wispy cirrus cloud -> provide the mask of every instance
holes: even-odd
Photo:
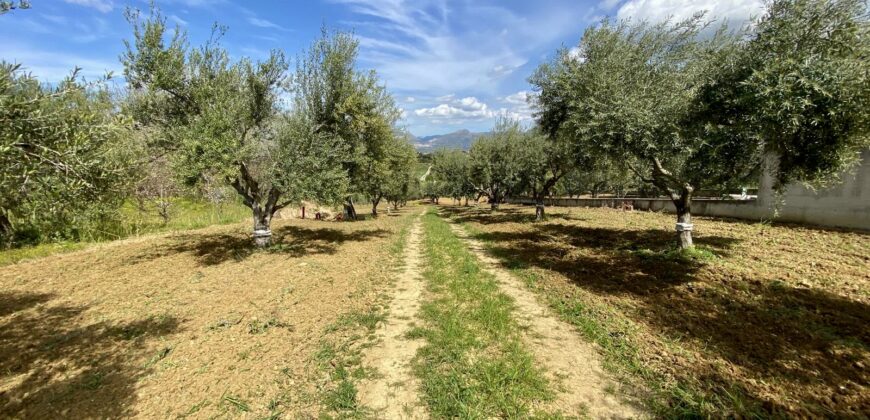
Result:
[[[266,19],[259,18],[254,16],[251,16],[247,18],[248,23],[255,26],[262,28],[280,29],[284,29],[283,27],[277,24]]]
[[[507,9],[497,2],[448,2],[444,0],[405,1],[401,0],[331,0],[345,6],[360,19],[344,22],[355,29],[361,40],[363,60],[377,65],[378,70],[391,88],[403,91],[462,91],[471,90],[483,93],[495,91],[501,78],[513,72],[528,62],[528,52],[563,35],[570,29],[578,30],[577,18],[583,12],[579,10],[546,10],[543,6],[535,15],[521,14]]]
[[[706,1],[701,2],[690,0],[630,0],[620,4],[611,0],[604,0],[600,5],[608,9],[612,9],[619,4],[616,14],[617,18],[622,19],[645,20],[653,22],[663,21],[670,18],[677,20],[689,18],[698,11],[705,11],[707,19],[714,19],[718,21],[726,21],[733,26],[740,26],[764,11],[764,0],[728,0]]]
[[[63,0],[67,3],[81,6],[93,8],[103,13],[108,13],[112,11],[114,7],[114,2],[111,0]]]

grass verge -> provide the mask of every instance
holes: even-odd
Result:
[[[566,295],[557,289],[545,287],[542,281],[542,273],[519,260],[500,255],[501,262],[530,289],[543,299],[563,320],[575,326],[584,337],[600,346],[604,359],[604,367],[623,381],[646,393],[643,401],[656,417],[667,418],[695,418],[712,416],[722,404],[718,396],[712,396],[713,400],[692,383],[674,381],[648,367],[640,357],[637,325],[614,308],[577,296]],[[655,252],[644,249],[637,252],[638,257],[659,260],[676,260],[685,262],[712,258],[705,249],[695,253],[670,250]],[[460,225],[473,236],[481,238],[481,233],[467,222]],[[484,241],[484,245],[491,251],[492,242]],[[680,351],[672,347],[670,351]]]
[[[168,222],[164,223],[157,213],[151,209],[141,210],[132,202],[125,203],[121,208],[119,218],[105,226],[91,227],[83,236],[81,241],[49,242],[6,249],[0,248],[0,267],[25,260],[34,259],[56,254],[80,250],[96,243],[161,232],[192,230],[214,225],[222,225],[240,222],[251,215],[250,209],[234,201],[219,206],[203,201],[186,198],[178,198],[173,200],[171,216]]]
[[[865,387],[869,357],[867,342],[867,292],[868,244],[866,233],[790,225],[763,225],[723,219],[699,218],[695,249],[688,253],[673,250],[672,215],[643,212],[624,212],[607,209],[554,208],[548,221],[531,224],[532,208],[509,206],[497,212],[443,205],[442,210],[461,223],[480,241],[562,317],[602,347],[607,368],[618,373],[622,380],[646,388],[650,410],[658,417],[725,417],[748,418],[818,417],[861,417],[870,407]]]
[[[383,291],[374,303],[367,308],[351,311],[342,315],[334,322],[326,327],[318,350],[313,357],[313,363],[317,370],[323,377],[317,397],[321,409],[320,418],[362,419],[374,417],[374,413],[367,407],[361,405],[358,396],[358,383],[362,380],[378,374],[373,369],[365,367],[362,360],[363,352],[377,343],[375,332],[378,325],[386,320],[385,310],[389,295]],[[402,226],[388,249],[394,270],[401,267],[403,254],[414,216],[406,215],[399,219]]]
[[[411,331],[412,335],[425,338],[427,343],[420,349],[414,363],[415,372],[421,380],[421,391],[432,416],[436,418],[526,418],[534,415],[545,416],[535,412],[535,404],[551,399],[553,395],[541,371],[534,366],[533,358],[523,347],[520,340],[520,327],[512,316],[513,304],[509,297],[500,292],[494,278],[483,271],[476,259],[454,235],[447,224],[436,215],[430,213],[423,216],[424,236],[424,251],[429,267],[424,273],[430,298],[422,307],[422,319],[426,324]]]

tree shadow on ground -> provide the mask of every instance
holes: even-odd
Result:
[[[644,323],[674,339],[688,339],[703,346],[702,365],[680,366],[692,379],[719,386],[718,391],[742,389],[748,400],[743,403],[771,412],[793,412],[795,408],[761,394],[751,384],[758,380],[781,384],[801,394],[796,398],[809,407],[836,407],[834,413],[851,415],[870,411],[870,399],[860,396],[860,389],[870,382],[870,371],[867,367],[870,343],[870,305],[817,289],[797,288],[767,279],[732,274],[724,263],[656,258],[674,242],[673,233],[662,230],[624,230],[585,227],[556,223],[527,224],[525,230],[489,228],[475,237],[488,243],[493,254],[511,268],[533,267],[561,273],[575,286],[604,297],[616,298],[630,310],[634,321]],[[696,244],[711,250],[726,261],[736,238],[697,235]],[[794,390],[802,387],[814,387],[812,392]],[[736,369],[716,360],[731,362]],[[651,255],[640,250],[652,250]]]
[[[169,244],[159,244],[132,258],[128,263],[136,263],[148,261],[181,253],[193,254],[199,264],[206,266],[216,265],[230,261],[242,261],[257,252],[265,252],[296,257],[315,254],[335,254],[342,243],[353,241],[365,241],[383,237],[389,234],[389,230],[379,229],[368,229],[346,230],[325,227],[311,228],[288,225],[273,229],[273,244],[268,248],[260,249],[255,246],[250,234],[233,232],[215,234],[187,233],[171,236]]]
[[[150,371],[150,367],[137,362],[145,350],[143,343],[146,338],[163,336],[179,331],[179,321],[172,317],[151,317],[128,322],[103,321],[88,324],[82,319],[88,307],[53,302],[56,296],[47,294],[2,292],[0,296],[0,307],[5,315],[0,320],[0,369],[3,384],[0,396],[0,418],[122,418],[136,415],[130,408],[136,399],[137,380]]]
[[[488,208],[468,206],[448,206],[440,205],[439,211],[456,221],[461,223],[470,222],[482,224],[519,223],[534,221],[534,215],[530,215],[519,208],[502,208],[494,211]]]

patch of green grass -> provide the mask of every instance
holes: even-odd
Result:
[[[167,346],[160,349],[147,363],[146,361],[145,367],[147,368],[152,366],[161,360],[162,360],[168,356],[172,349],[171,347]]]
[[[658,418],[694,418],[715,417],[717,407],[723,407],[718,396],[711,396],[692,383],[670,381],[644,364],[640,356],[636,335],[636,325],[613,308],[582,300],[579,296],[562,294],[559,290],[543,287],[538,273],[519,260],[514,260],[500,253],[502,264],[510,269],[513,274],[522,279],[528,288],[544,298],[548,305],[564,320],[577,327],[579,332],[587,339],[598,344],[604,356],[604,367],[626,382],[638,385],[646,391],[644,402]],[[698,262],[718,258],[707,249],[683,250],[676,249],[660,252],[646,250],[632,251],[637,257],[672,261]],[[740,390],[723,390],[722,394],[733,400],[742,400]],[[482,237],[471,225],[466,223],[461,226],[473,236]],[[485,247],[492,245],[484,240]],[[753,413],[751,409],[743,413]]]
[[[0,250],[0,266],[13,264],[23,260],[34,259],[56,254],[79,250],[84,248],[89,244],[78,242],[60,242],[58,243],[48,243],[25,247]]]
[[[197,229],[213,225],[237,223],[252,215],[250,209],[240,203],[233,201],[217,206],[210,203],[195,199],[179,197],[173,200],[171,219],[165,224],[155,211],[146,207],[145,211],[140,210],[134,202],[128,201],[121,207],[117,220],[84,229],[79,242],[67,242],[45,243],[0,250],[0,267],[26,260],[83,249],[95,243],[154,233]]]
[[[539,369],[535,367],[532,356],[523,346],[520,339],[520,328],[513,316],[514,305],[510,298],[500,292],[494,278],[482,270],[476,258],[452,232],[446,222],[431,213],[423,217],[425,233],[424,245],[429,269],[424,274],[432,298],[422,306],[422,317],[427,325],[413,330],[413,335],[425,337],[427,343],[419,350],[415,363],[415,371],[421,381],[421,389],[432,416],[436,418],[525,418],[534,415],[532,408],[536,403],[552,399],[553,395],[548,382]]]
[[[231,395],[224,395],[221,401],[233,407],[240,412],[249,412],[251,411],[250,407],[248,403],[237,396]]]
[[[346,330],[350,328],[361,327],[365,328],[369,332],[373,332],[376,328],[378,324],[386,320],[386,314],[377,308],[370,308],[370,310],[363,312],[351,312],[340,315],[337,321],[327,328],[327,332],[332,332],[342,330]]]
[[[635,250],[630,252],[642,259],[683,263],[700,263],[717,259],[717,255],[707,248],[700,246],[686,249],[680,249],[676,247],[661,251],[655,251],[648,249]]]
[[[293,327],[291,325],[281,321],[274,318],[270,318],[264,321],[255,318],[250,321],[247,326],[249,334],[260,334],[265,333],[268,329],[273,328],[286,328],[290,329]]]
[[[90,371],[85,374],[81,383],[82,387],[89,390],[95,390],[101,387],[103,383],[105,377],[105,373],[100,371]]]

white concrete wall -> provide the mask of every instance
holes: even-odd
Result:
[[[834,227],[840,227],[870,230],[870,149],[863,151],[861,164],[854,170],[844,175],[840,184],[827,189],[814,192],[800,185],[791,185],[783,195],[784,201],[776,215],[774,211],[775,197],[772,190],[772,178],[766,173],[762,176],[759,187],[758,198],[754,200],[733,200],[699,199],[693,200],[692,211],[694,215],[729,217],[752,220],[776,220]],[[624,202],[633,204],[634,209],[643,210],[674,212],[674,207],[670,199],[660,198],[595,199],[587,198],[556,198],[545,201],[547,205],[562,206],[617,207]],[[535,204],[532,199],[524,198],[508,199],[508,202],[522,204]]]

